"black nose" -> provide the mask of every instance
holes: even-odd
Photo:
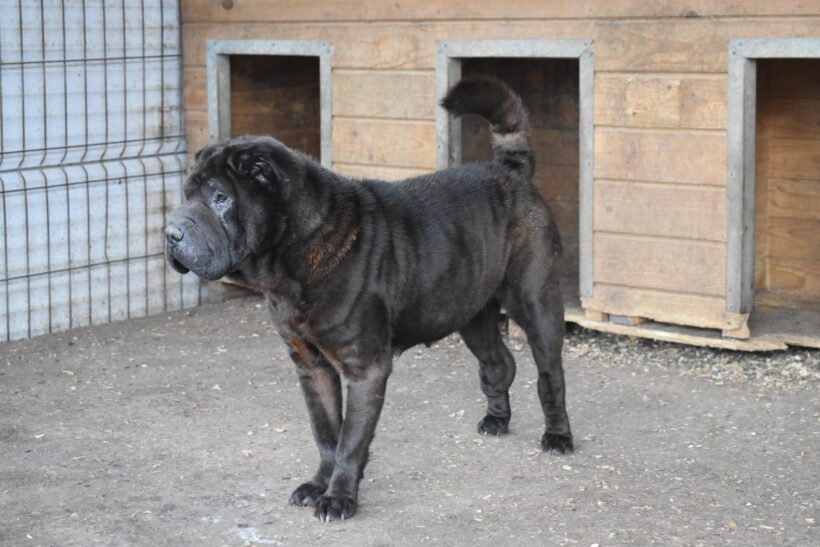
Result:
[[[175,225],[171,224],[167,226],[165,233],[168,242],[174,243],[178,242],[182,240],[184,235],[181,229]]]

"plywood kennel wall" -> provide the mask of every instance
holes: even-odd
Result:
[[[785,338],[755,323],[754,173],[748,175],[748,165],[755,165],[755,96],[758,62],[771,58],[767,50],[732,50],[732,41],[744,38],[791,40],[785,58],[820,58],[820,3],[800,1],[722,3],[709,0],[650,2],[631,0],[576,2],[523,0],[510,3],[471,1],[362,2],[302,1],[182,0],[185,93],[188,148],[192,152],[209,141],[206,60],[209,41],[273,40],[284,43],[326,43],[330,49],[327,81],[320,82],[320,115],[330,119],[320,157],[340,173],[393,180],[434,170],[442,143],[436,129],[438,91],[437,45],[449,41],[584,41],[591,66],[591,128],[586,157],[580,153],[584,138],[570,151],[549,156],[563,145],[552,147],[538,159],[547,165],[562,166],[567,182],[553,172],[554,187],[546,181],[545,192],[570,191],[562,206],[578,200],[578,213],[565,206],[568,226],[578,214],[578,230],[564,229],[566,241],[579,237],[579,277],[589,271],[588,291],[582,281],[575,321],[601,329],[727,347],[783,348]],[[580,183],[575,198],[568,183],[575,153],[578,166],[590,165],[589,197]],[[544,83],[542,101],[533,109],[555,117],[561,94]],[[811,166],[818,154],[813,140],[789,151]],[[766,127],[767,96],[761,91],[761,122]],[[815,297],[810,293],[798,310],[807,311]],[[769,272],[778,257],[769,249]],[[805,199],[817,203],[811,185]],[[806,287],[818,282],[811,272]],[[804,190],[808,179],[797,177]]]

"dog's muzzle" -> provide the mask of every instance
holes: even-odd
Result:
[[[165,250],[166,260],[177,273],[185,274],[189,272],[190,268],[186,267],[179,259],[175,251],[184,239],[184,233],[181,227],[174,224],[170,224],[166,227],[165,234],[166,239],[165,246]]]

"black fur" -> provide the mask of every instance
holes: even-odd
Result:
[[[242,137],[202,149],[185,187],[186,203],[172,214],[167,233],[166,255],[173,267],[211,279],[226,275],[265,294],[272,317],[295,362],[320,455],[320,465],[314,477],[293,492],[291,503],[312,506],[322,520],[349,518],[356,512],[359,485],[382,405],[394,355],[416,344],[431,343],[457,330],[479,361],[480,385],[488,400],[487,414],[478,425],[481,434],[506,434],[511,414],[508,391],[515,374],[515,362],[498,334],[501,306],[525,329],[538,369],[538,392],[547,423],[542,445],[545,451],[563,453],[573,450],[565,402],[561,352],[564,329],[563,308],[559,287],[561,247],[553,216],[530,180],[534,160],[527,139],[527,117],[519,99],[502,83],[492,80],[458,84],[442,103],[456,114],[479,113],[491,120],[496,160],[441,171],[396,183],[350,179],[334,173],[269,137]],[[347,381],[346,414],[342,414],[342,377]]]

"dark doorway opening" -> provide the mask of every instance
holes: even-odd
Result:
[[[252,55],[230,55],[231,120],[231,136],[250,134],[261,135],[270,135],[290,147],[299,150],[319,159],[321,138],[320,107],[320,82],[319,57],[308,56]]]

